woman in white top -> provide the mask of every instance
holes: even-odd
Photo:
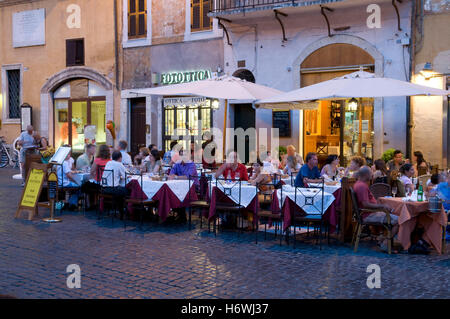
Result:
[[[330,181],[336,179],[338,172],[339,159],[338,155],[329,155],[327,158],[326,163],[323,167],[321,172],[321,176],[327,181]]]
[[[410,194],[414,191],[415,187],[411,180],[415,173],[415,171],[413,165],[408,163],[401,166],[400,170],[401,176],[399,179],[403,184],[405,187],[405,192]]]

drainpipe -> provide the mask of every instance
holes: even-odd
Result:
[[[115,46],[115,81],[116,89],[119,90],[119,83],[120,85],[119,78],[119,56],[118,37],[118,30],[117,19],[118,21],[117,12],[117,0],[113,0],[114,2],[114,26]]]
[[[416,17],[417,1],[421,0],[412,0],[411,17],[411,44],[409,47],[409,52],[410,56],[409,63],[409,80],[413,79],[412,78],[413,72],[413,66],[415,62],[415,29]],[[406,119],[407,123],[406,142],[406,158],[411,159],[412,153],[412,132],[413,122],[411,106],[411,98],[412,97],[408,96],[406,102]]]

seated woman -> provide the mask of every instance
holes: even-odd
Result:
[[[321,174],[321,175],[325,180],[326,181],[330,181],[335,180],[338,175],[338,171],[339,159],[338,155],[329,155],[327,158],[326,163],[322,169]]]
[[[375,160],[373,168],[374,172],[373,173],[373,183],[388,183],[388,173],[387,168],[385,162],[381,159],[377,159],[379,160]]]
[[[160,154],[158,150],[151,150],[149,157],[148,155],[149,160],[145,163],[145,169],[147,173],[150,173],[155,175],[159,175],[161,171],[161,165]]]
[[[229,154],[225,163],[221,165],[215,174],[216,179],[222,176],[225,178],[238,179],[242,181],[249,181],[247,170],[245,166],[238,161],[238,153],[233,151],[229,153]]]
[[[296,157],[291,155],[287,157],[286,164],[283,170],[283,173],[289,175],[295,174],[300,170],[301,166],[302,165],[298,162]]]
[[[412,182],[412,178],[414,175],[414,168],[412,164],[404,164],[400,169],[401,176],[399,179],[402,183],[404,185],[406,194],[410,194],[414,191],[415,187],[415,186]]]
[[[365,161],[362,157],[358,156],[356,156],[351,159],[351,161],[349,167],[347,167],[344,173],[344,176],[347,177],[351,178],[356,177],[355,174],[359,169],[365,165]]]
[[[54,155],[55,151],[53,147],[49,145],[47,138],[43,137],[41,137],[39,133],[35,132],[34,134],[35,142],[42,157],[42,163],[47,164],[53,155]]]
[[[106,144],[99,146],[99,150],[97,156],[94,160],[94,162],[91,168],[91,176],[97,183],[100,182],[101,177],[103,173],[103,170],[106,165],[111,159],[110,149]]]
[[[270,174],[264,174],[262,171],[260,162],[254,162],[252,166],[253,169],[252,174],[249,180],[250,184],[254,186],[256,186],[260,184],[267,184],[271,183],[272,179]],[[267,185],[260,185],[259,188],[260,191],[265,192],[269,190],[269,186]]]

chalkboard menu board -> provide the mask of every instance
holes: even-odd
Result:
[[[290,112],[289,110],[287,111],[273,111],[273,128],[278,128],[279,130],[279,137],[291,137],[290,116]]]

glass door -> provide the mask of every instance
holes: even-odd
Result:
[[[88,105],[88,101],[71,101],[71,113],[70,122],[72,129],[69,133],[70,138],[73,152],[79,153],[79,152],[83,153],[84,149],[84,131],[85,127],[88,123],[88,111],[87,113]]]

